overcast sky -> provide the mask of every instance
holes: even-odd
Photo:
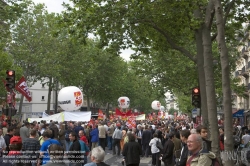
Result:
[[[63,10],[64,10],[63,6],[62,5],[63,2],[68,3],[69,3],[69,0],[33,0],[33,2],[38,3],[44,3],[47,8],[48,12],[52,12],[59,13]],[[123,51],[122,50],[121,57],[122,57],[126,60],[129,60],[130,55],[135,52],[131,51],[133,50],[128,49]]]

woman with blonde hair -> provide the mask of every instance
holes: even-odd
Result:
[[[123,128],[122,133],[122,140],[121,138],[120,143],[121,151],[123,151],[123,149],[125,142],[124,141],[127,135],[127,128]]]

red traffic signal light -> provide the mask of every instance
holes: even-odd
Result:
[[[199,88],[194,88],[193,91],[194,94],[198,94],[199,92]]]
[[[13,89],[15,86],[15,71],[13,70],[7,70],[6,73],[6,87],[10,89]]]
[[[201,100],[200,91],[199,87],[196,87],[192,89],[192,105],[196,107],[196,108],[200,108],[201,104]]]
[[[7,70],[6,73],[8,76],[13,76],[15,73],[15,71],[11,70]]]

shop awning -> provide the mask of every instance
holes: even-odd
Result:
[[[238,110],[237,112],[233,113],[233,118],[234,118],[244,117],[244,111],[246,110],[243,109]]]

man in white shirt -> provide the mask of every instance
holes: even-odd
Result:
[[[249,133],[250,135],[250,130],[248,130],[244,133],[246,134],[242,136],[242,144],[244,144],[246,146],[250,140],[250,136]]]

